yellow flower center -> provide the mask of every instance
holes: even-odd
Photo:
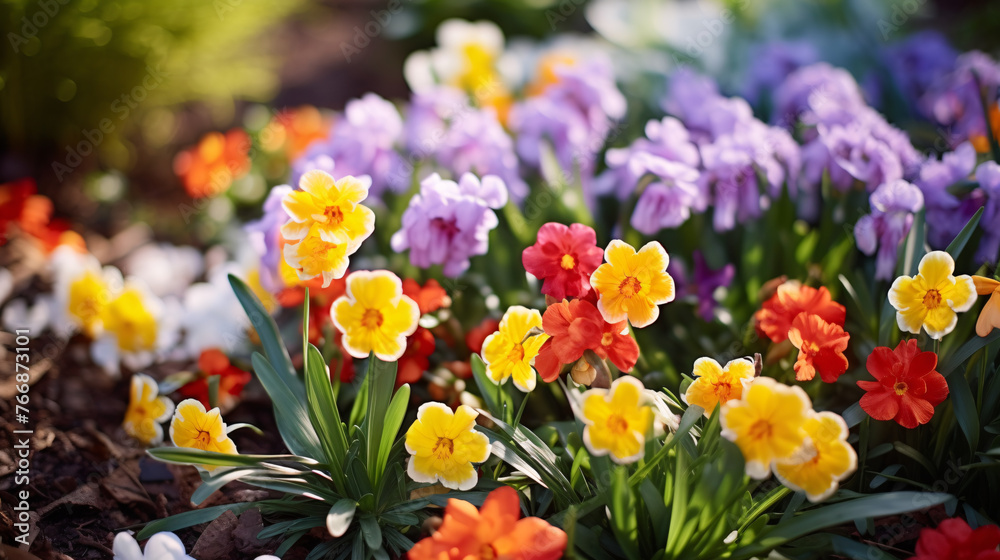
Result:
[[[628,431],[628,422],[621,414],[612,414],[607,418],[606,426],[613,434],[620,435],[625,435]]]
[[[362,326],[368,329],[376,329],[382,325],[384,320],[382,313],[376,309],[367,309],[364,313],[361,320]]]
[[[343,211],[341,210],[340,206],[335,205],[333,206],[327,206],[324,211],[324,215],[327,219],[327,223],[332,226],[338,226],[343,221],[344,217]]]
[[[454,443],[452,439],[444,437],[439,437],[433,449],[433,453],[438,459],[445,460],[450,459],[454,451]]]
[[[195,437],[195,441],[200,445],[207,449],[210,444],[212,439],[210,433],[206,431],[199,431],[198,435]]]
[[[482,560],[494,560],[499,557],[492,544],[487,543],[482,546],[479,552],[479,558]]]
[[[772,436],[773,428],[770,422],[763,420],[758,420],[752,424],[748,432],[748,435],[751,439],[756,440],[768,439]]]
[[[929,310],[935,309],[941,304],[942,300],[940,292],[936,289],[929,289],[926,293],[923,298],[923,305]]]
[[[571,270],[576,266],[576,262],[572,255],[568,254],[564,254],[561,259],[560,264],[561,267],[566,270]]]
[[[519,362],[523,360],[525,354],[523,346],[519,343],[515,343],[512,347],[508,353],[507,358],[509,360],[512,362]]]
[[[900,396],[904,395],[908,391],[908,387],[907,383],[901,381],[894,384],[894,389],[895,393]]]
[[[733,392],[733,384],[725,381],[722,381],[715,384],[714,388],[714,392],[720,403],[726,403],[731,399]]]
[[[602,336],[601,342],[602,346],[606,347],[610,346],[613,342],[613,334],[609,332],[605,332]]]
[[[641,283],[638,278],[634,277],[626,276],[624,280],[619,285],[618,289],[620,294],[626,297],[632,297],[639,293],[641,289]]]

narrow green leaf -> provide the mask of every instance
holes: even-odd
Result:
[[[316,433],[312,426],[306,404],[305,388],[301,386],[302,394],[300,398],[285,380],[294,379],[297,384],[302,385],[297,378],[279,375],[265,357],[255,352],[252,356],[251,361],[257,375],[272,401],[277,426],[284,442],[293,454],[309,457],[323,457],[323,450]]]
[[[210,375],[207,381],[208,386],[209,408],[212,409],[218,407],[219,387],[221,375]]]
[[[369,359],[367,379],[369,388],[367,413],[364,422],[367,447],[366,464],[368,468],[371,486],[377,488],[384,468],[378,468],[379,450],[381,446],[387,411],[393,391],[397,372],[397,364],[393,362],[386,362],[371,354]]]
[[[281,339],[277,325],[273,319],[250,288],[239,278],[230,273],[229,281],[238,299],[245,311],[260,339],[268,361],[280,372],[294,378],[295,370],[290,357]],[[304,396],[304,391],[300,396]]]
[[[974,452],[978,449],[980,424],[975,402],[967,378],[959,373],[946,377],[955,417],[969,445],[970,449]]]
[[[378,479],[380,479],[385,470],[395,440],[404,419],[409,402],[410,388],[408,384],[403,384],[396,392],[387,408],[377,460],[375,464]]]
[[[329,511],[326,517],[326,526],[331,536],[338,538],[344,535],[349,528],[354,518],[356,510],[356,503],[348,499],[341,499],[334,504]]]
[[[638,539],[638,528],[636,516],[635,500],[627,480],[627,475],[625,469],[619,465],[613,469],[611,482],[609,508],[611,515],[611,526],[617,542],[629,560],[640,560],[641,556],[639,552]]]
[[[341,494],[346,494],[346,483],[343,464],[348,450],[347,438],[333,393],[329,375],[322,356],[315,346],[308,344],[306,354],[309,358],[306,367],[305,376],[309,418],[322,447],[326,461],[330,468],[330,473],[336,487]]]
[[[196,525],[213,521],[226,511],[231,511],[237,515],[253,507],[258,507],[261,503],[246,502],[242,503],[229,504],[204,508],[188,511],[165,518],[153,521],[145,525],[135,537],[141,541],[159,532],[167,531],[173,532]]]
[[[972,236],[979,223],[985,207],[980,207],[955,238],[948,246],[946,250],[953,258],[957,260],[962,251]]]

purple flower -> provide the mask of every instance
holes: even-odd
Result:
[[[670,78],[667,95],[661,103],[664,110],[681,120],[687,128],[694,142],[700,144],[709,142],[721,135],[731,133],[739,124],[754,120],[752,108],[745,100],[738,98],[728,98],[719,94],[715,83],[711,78],[701,75],[686,67],[681,67]]]
[[[698,301],[698,313],[707,322],[714,320],[714,311],[717,305],[715,293],[719,287],[728,288],[735,274],[734,264],[729,263],[719,269],[714,270],[709,267],[701,251],[695,251],[693,255],[694,263],[694,270],[693,283]]]
[[[587,192],[596,164],[596,157],[613,128],[614,122],[624,116],[626,108],[625,98],[615,84],[613,69],[609,60],[603,57],[596,56],[576,64],[559,66],[554,69],[558,82],[546,88],[544,92],[515,105],[510,113],[510,128],[517,132],[516,152],[527,165],[539,167],[543,143],[549,142],[564,173],[571,178],[579,171],[588,199],[593,193]]]
[[[821,62],[800,68],[791,74],[774,92],[774,110],[771,116],[771,123],[791,129],[799,119],[807,126],[845,124],[854,120],[856,111],[866,107],[861,91],[853,77],[845,70]],[[812,139],[807,133],[806,140]]]
[[[263,215],[260,219],[246,223],[244,227],[252,247],[260,258],[260,278],[262,286],[271,293],[276,293],[284,287],[279,272],[282,256],[280,227],[290,219],[282,205],[282,200],[286,194],[292,191],[292,187],[285,185],[280,185],[272,188],[263,205]]]
[[[632,174],[640,176],[650,173],[657,178],[647,185],[637,201],[631,220],[632,227],[647,235],[654,235],[662,229],[679,227],[689,218],[692,208],[699,212],[703,211],[707,203],[707,198],[698,184],[699,173],[696,169],[683,163],[672,161],[647,153],[640,153],[631,158],[628,166]]]
[[[779,40],[756,45],[751,51],[747,73],[742,89],[743,97],[756,107],[764,94],[772,91],[785,80],[787,76],[799,68],[818,61],[819,55],[813,44],[806,41],[785,41]]]
[[[482,181],[470,173],[464,174],[458,183],[442,179],[436,172],[422,181],[420,192],[412,198],[402,218],[402,228],[392,236],[391,243],[394,252],[410,251],[410,262],[424,269],[436,264],[442,265],[445,276],[457,277],[470,267],[470,257],[487,253],[489,232],[498,225],[498,218],[492,210],[504,206],[507,201],[507,188],[499,177],[492,175],[483,176]]]
[[[943,35],[936,31],[926,30],[911,35],[904,40],[889,46],[883,52],[883,59],[897,90],[912,108],[916,108],[918,101],[938,79],[947,74],[954,66],[958,54]]]
[[[293,163],[294,178],[299,177],[313,165],[328,165],[330,160],[335,161],[338,174],[335,178],[350,175],[355,176],[368,175],[373,180],[369,198],[378,199],[387,188],[398,191],[408,187],[410,168],[393,147],[402,137],[403,126],[401,117],[393,104],[373,93],[347,103],[343,118],[335,122],[329,140],[313,143],[303,156]]]
[[[698,147],[690,141],[687,130],[679,120],[671,117],[666,117],[661,120],[649,120],[645,126],[646,137],[637,139],[627,148],[613,148],[608,150],[605,157],[609,170],[598,179],[595,190],[599,194],[607,194],[613,192],[622,200],[627,199],[634,191],[641,176],[649,171],[642,163],[631,163],[636,159],[652,156],[662,159],[677,162],[691,168],[697,168],[701,162]]]
[[[915,183],[922,191],[925,202],[929,244],[934,248],[943,249],[952,241],[965,225],[971,214],[963,219],[963,213],[958,209],[964,203],[947,189],[956,183],[969,178],[976,165],[976,153],[971,143],[964,143],[951,152],[942,155],[941,159],[930,158],[923,163]]]
[[[923,196],[919,188],[912,184],[902,180],[896,180],[877,187],[870,197],[871,213],[862,217],[855,225],[855,235],[858,248],[867,255],[872,255],[878,250],[876,262],[876,279],[887,280],[894,277],[898,247],[909,232],[913,219],[913,214],[923,208],[924,203]]]
[[[1000,165],[993,161],[988,161],[979,165],[976,169],[976,178],[979,183],[983,199],[981,203],[985,208],[980,223],[983,233],[982,239],[974,258],[979,263],[996,264],[1000,250]]]
[[[990,56],[978,51],[971,51],[958,57],[954,71],[938,80],[922,98],[920,104],[923,111],[930,119],[940,125],[948,128],[949,143],[954,146],[978,136],[987,136],[987,130],[982,95],[984,95],[987,105],[991,107],[995,105],[1000,84],[1000,66]]]

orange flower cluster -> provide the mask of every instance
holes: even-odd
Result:
[[[794,368],[797,380],[802,381],[812,380],[818,372],[824,382],[832,383],[848,369],[848,360],[843,353],[847,348],[850,335],[842,329],[846,319],[846,310],[844,306],[834,301],[826,287],[814,288],[795,282],[784,282],[772,297],[766,301],[755,315],[758,331],[777,344],[788,339],[799,352]]]
[[[173,165],[175,174],[180,178],[188,194],[194,198],[212,197],[226,192],[235,180],[247,174],[252,166],[249,154],[251,145],[249,136],[241,129],[232,129],[226,133],[212,132],[205,135],[196,146],[181,152],[175,157]]]

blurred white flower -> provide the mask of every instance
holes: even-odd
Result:
[[[479,78],[493,74],[504,49],[504,36],[499,27],[491,21],[471,22],[459,19],[450,19],[441,23],[436,31],[437,47],[431,50],[413,52],[404,63],[404,75],[411,89],[417,93],[429,91],[437,84],[451,85],[470,90],[482,85],[474,82]]]
[[[1,320],[5,330],[12,331],[16,329],[28,329],[33,335],[41,332],[49,326],[52,318],[52,309],[54,305],[51,296],[39,296],[33,305],[29,307],[25,299],[13,299],[4,307]]]
[[[196,560],[187,554],[184,544],[173,532],[159,532],[149,538],[143,551],[133,536],[128,532],[123,532],[116,535],[113,544],[113,560]]]
[[[120,364],[124,363],[129,369],[136,370],[149,366],[167,349],[171,348],[177,341],[180,307],[173,298],[162,300],[154,295],[140,279],[127,278],[122,292],[109,301],[103,315],[104,333],[91,344],[91,358],[110,375],[117,377],[120,373]]]
[[[176,246],[168,244],[148,244],[138,249],[126,258],[123,267],[125,274],[141,279],[155,295],[162,297],[169,295],[180,296],[191,283],[202,274],[204,267],[203,258],[198,250],[189,246]]]
[[[184,293],[181,326],[184,332],[184,347],[189,357],[196,358],[204,349],[217,348],[230,355],[246,345],[246,332],[249,322],[228,280],[228,274],[232,273],[237,276],[247,278],[241,268],[234,263],[228,263],[213,271],[209,277],[209,281],[192,284]]]

